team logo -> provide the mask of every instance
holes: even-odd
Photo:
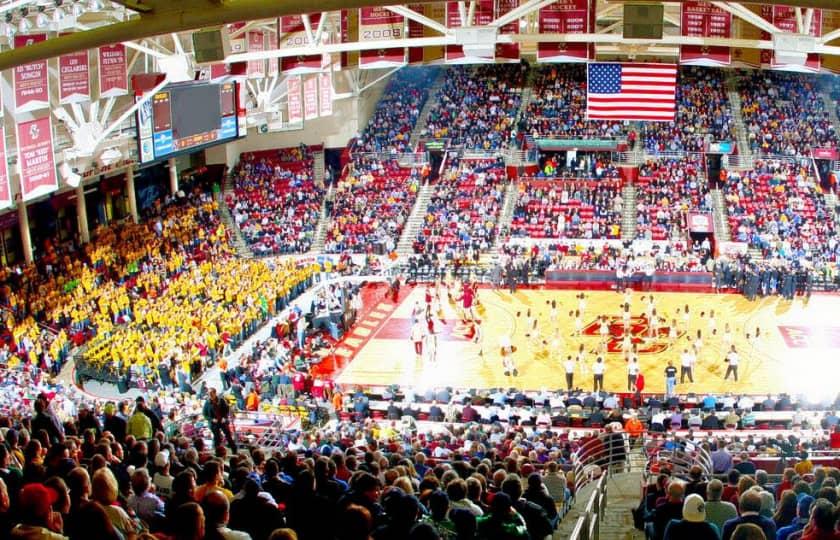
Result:
[[[385,57],[387,53],[386,49],[379,49],[377,52],[379,58],[383,58]]]
[[[711,52],[711,47],[707,46],[702,46],[701,49],[701,53],[704,55],[709,55]]]
[[[35,140],[39,139],[40,131],[38,125],[33,123],[29,127],[29,135],[30,139]]]
[[[621,316],[608,316],[607,353],[622,354],[630,351],[624,351],[624,339],[625,333],[629,333],[632,344],[636,345],[638,354],[658,354],[667,351],[671,344],[669,338],[670,326],[660,326],[653,332],[645,316],[632,316],[626,328]],[[600,319],[596,319],[585,326],[582,330],[582,336],[601,339],[600,333],[601,323]],[[686,333],[678,331],[677,338],[681,337]]]

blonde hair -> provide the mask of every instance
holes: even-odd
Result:
[[[104,506],[112,505],[117,500],[118,490],[118,483],[112,472],[107,467],[97,470],[94,474],[92,480],[92,499]]]

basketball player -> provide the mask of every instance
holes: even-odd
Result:
[[[483,332],[481,328],[481,321],[474,319],[472,322],[472,342],[478,345],[479,349],[478,357],[483,358]]]
[[[414,348],[417,359],[421,359],[423,352],[423,343],[425,334],[423,322],[417,319],[412,326],[411,331],[411,339],[414,345]]]
[[[436,330],[437,325],[433,316],[428,316],[426,320],[427,327],[427,331],[424,337],[425,344],[426,358],[429,363],[434,364],[436,361],[437,339]]]

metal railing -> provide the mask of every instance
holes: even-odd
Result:
[[[603,475],[596,485],[586,504],[582,513],[577,520],[570,536],[570,540],[599,540],[600,536],[600,525],[606,513],[607,491],[607,477]]]

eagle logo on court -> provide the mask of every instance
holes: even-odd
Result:
[[[618,316],[607,316],[607,322],[609,330],[607,345],[607,353],[617,354],[624,353],[623,346],[623,340],[626,330],[630,337],[632,343],[637,345],[637,353],[642,354],[658,354],[666,351],[671,346],[668,337],[670,333],[670,326],[661,326],[657,328],[655,335],[650,335],[650,326],[646,316],[632,316],[626,329],[622,318]],[[599,317],[582,328],[582,335],[591,338],[600,338],[600,332],[601,322]],[[678,340],[685,332],[678,331],[677,336]]]

